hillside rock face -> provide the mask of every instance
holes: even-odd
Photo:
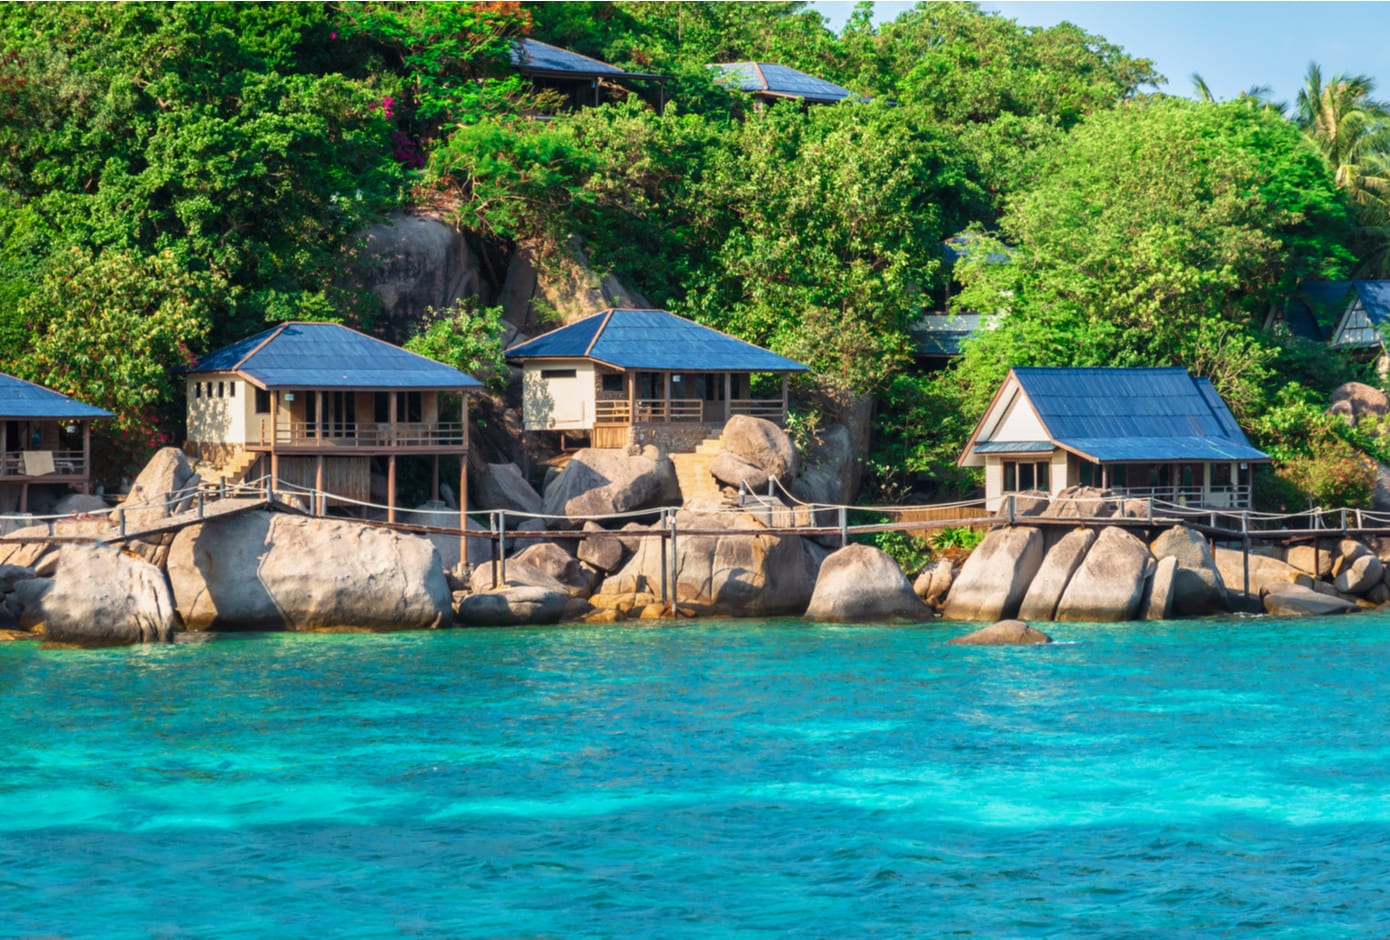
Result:
[[[893,559],[877,548],[859,544],[850,544],[832,553],[822,562],[805,618],[815,621],[852,622],[873,622],[887,620],[921,621],[931,618],[931,611],[916,595],[911,584]]]
[[[459,229],[437,218],[396,212],[385,222],[365,230],[366,254],[376,262],[368,286],[381,300],[386,318],[393,324],[416,323],[425,315],[427,308],[445,309],[460,299],[480,295],[482,282],[478,262]]]
[[[1390,411],[1390,399],[1385,394],[1375,387],[1358,382],[1346,382],[1333,391],[1330,397],[1330,411],[1348,417],[1352,423],[1366,416],[1383,417]]]
[[[787,434],[774,423],[765,419],[735,414],[726,422],[722,434],[723,449],[710,466],[710,473],[723,484],[734,487],[743,482],[755,491],[764,491],[770,479],[776,479],[785,485],[795,476],[799,465],[799,458]]]
[[[437,551],[428,540],[355,523],[256,511],[185,528],[175,539],[169,551],[168,574],[178,612],[188,630],[309,630],[345,627],[372,629],[416,629],[437,627],[453,619],[452,598]]]
[[[1044,559],[1044,537],[1039,529],[1027,527],[1003,527],[992,530],[966,560],[946,599],[943,614],[947,619],[994,622],[1015,616]]]
[[[170,591],[162,572],[151,564],[104,544],[67,544],[62,547],[51,587],[42,592],[33,608],[24,612],[29,623],[41,622],[48,641],[81,646],[105,646],[170,640],[175,630],[175,611]]]

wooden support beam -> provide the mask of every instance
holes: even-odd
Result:
[[[397,457],[394,453],[388,456],[388,522],[394,523],[396,519],[396,498],[397,476]]]

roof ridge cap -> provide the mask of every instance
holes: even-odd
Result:
[[[254,356],[259,352],[268,344],[281,334],[291,323],[285,322],[275,327],[265,339],[233,365],[229,371],[238,371]]]

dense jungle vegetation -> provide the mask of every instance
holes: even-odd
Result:
[[[1154,64],[1070,25],[1033,29],[962,3],[925,3],[882,25],[862,3],[839,36],[802,3],[573,3],[545,4],[0,4],[0,368],[110,409],[120,417],[102,432],[109,462],[137,461],[180,425],[175,370],[200,352],[284,319],[337,319],[369,329],[375,312],[356,233],[388,211],[411,204],[441,208],[482,243],[556,245],[580,235],[596,267],[613,272],[653,302],[799,359],[818,370],[804,397],[826,422],[840,404],[866,394],[877,401],[869,497],[952,494],[974,484],[953,459],[1010,365],[1181,365],[1214,381],[1254,440],[1279,459],[1271,500],[1364,503],[1386,449],[1373,428],[1352,428],[1323,414],[1328,389],[1367,370],[1327,350],[1261,328],[1302,279],[1390,275],[1390,122],[1369,78],[1310,71],[1298,101],[1287,107],[1251,93],[1229,102],[1159,95]],[[555,103],[527,86],[509,65],[513,39],[528,35],[636,71],[668,74],[666,111],[658,115],[651,91],[544,121]],[[775,61],[842,84],[867,99],[834,106],[756,108],[713,82],[708,62]],[[928,375],[913,367],[909,324],[945,301],[954,309],[1003,314],[954,367]],[[495,333],[496,315],[463,313],[426,343],[437,355]],[[942,241],[965,231],[963,258],[948,266]]]

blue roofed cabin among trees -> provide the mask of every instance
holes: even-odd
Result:
[[[1390,365],[1383,330],[1390,321],[1390,280],[1354,280],[1350,281],[1304,281],[1283,305],[1272,311],[1266,323],[1266,329],[1280,331],[1314,342],[1321,342],[1342,350],[1363,361],[1376,360],[1378,371],[1384,373]]]
[[[523,366],[523,419],[527,431],[588,435],[593,447],[612,448],[660,440],[671,451],[693,450],[705,432],[719,428],[732,416],[741,413],[785,424],[789,374],[808,371],[804,365],[669,312],[655,309],[611,309],[588,317],[507,349],[507,358]],[[755,395],[755,374],[780,375],[780,396]]]
[[[985,468],[987,506],[998,510],[1007,494],[1039,491],[1053,495],[1073,486],[1092,486],[1135,497],[1148,497],[1181,505],[1220,508],[1249,508],[1251,466],[1271,459],[1252,446],[1211,383],[1180,368],[1014,368],[997,393],[959,458],[960,466]]]
[[[89,492],[91,466],[91,424],[93,420],[112,417],[110,412],[83,403],[41,386],[0,373],[0,512],[28,512],[32,487],[41,487],[58,497],[72,491]]]
[[[770,104],[778,101],[795,100],[807,104],[835,104],[848,99],[864,100],[844,87],[780,64],[749,62],[719,63],[709,67],[718,74],[716,81],[729,88],[749,94],[759,104]]]
[[[624,101],[630,91],[644,90],[659,114],[665,109],[664,84],[668,76],[658,74],[630,72],[599,60],[530,38],[516,40],[511,59],[520,74],[530,81],[534,90],[559,92],[569,110],[602,105],[606,99]]]
[[[381,472],[388,478],[388,506],[395,511],[397,460],[422,457],[432,459],[434,497],[438,498],[440,457],[447,456],[460,460],[459,501],[465,500],[468,444],[468,393],[481,387],[481,383],[460,371],[335,323],[285,323],[205,355],[187,371],[187,453],[220,469],[231,482],[268,474],[277,482],[362,502],[371,501],[371,474]]]

